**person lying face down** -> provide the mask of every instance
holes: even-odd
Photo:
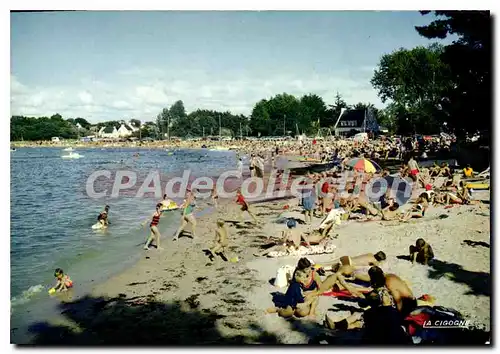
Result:
[[[352,257],[348,256],[343,256],[337,259],[329,266],[323,267],[325,271],[331,271],[334,267],[341,266],[349,266],[358,267],[378,265],[386,260],[386,255],[382,250],[374,254],[370,253],[363,254],[356,256]]]
[[[431,245],[427,243],[424,239],[420,238],[416,240],[415,246],[410,245],[409,250],[412,263],[416,262],[425,265],[427,265],[429,261],[434,258],[434,254]]]

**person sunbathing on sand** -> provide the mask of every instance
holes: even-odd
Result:
[[[346,281],[346,277],[363,281],[369,280],[368,276],[359,275],[362,273],[357,274],[354,267],[350,266],[343,266],[337,265],[338,268],[334,269],[333,268],[334,274],[330,275],[323,280],[321,284],[316,291],[311,292],[306,296],[312,297],[316,297],[326,292],[334,290],[335,291],[339,291],[346,290],[354,296],[356,297],[363,298],[362,292],[372,290],[369,288],[363,287],[350,284]],[[358,274],[360,277],[359,279]]]
[[[391,307],[395,309],[394,300],[386,288],[382,285],[376,289],[375,288],[373,293],[369,295],[370,302],[370,307],[366,311],[356,312],[350,315],[339,321],[335,321],[330,317],[326,313],[323,324],[326,328],[330,329],[345,330],[349,330],[359,328],[363,328],[365,324],[364,320],[365,314],[369,314],[374,309],[378,307]]]
[[[337,259],[333,262],[331,266],[323,267],[324,271],[330,271],[339,264],[343,266],[352,266],[356,267],[371,266],[377,266],[386,260],[386,255],[382,250],[374,254],[372,253],[367,253],[353,257],[347,256],[343,256]]]
[[[431,201],[430,193],[426,192],[423,192],[423,193],[419,195],[411,209],[401,218],[401,221],[406,221],[412,218],[421,218],[425,216],[425,213],[429,206]]]
[[[396,202],[392,202],[389,206],[382,210],[381,211],[382,220],[387,221],[397,220],[401,220],[402,219],[402,215],[400,210],[399,209],[399,204]]]
[[[271,252],[275,251],[279,252],[288,250],[290,248],[298,249],[300,247],[301,237],[300,231],[295,229],[297,225],[296,221],[293,219],[289,219],[286,224],[287,225],[287,229],[281,232],[281,237],[277,240],[275,245],[259,253],[254,253],[254,256],[261,257],[259,256],[264,256]],[[272,236],[268,236],[268,240],[271,240]]]
[[[301,237],[304,241],[306,245],[306,247],[310,247],[312,245],[318,245],[325,241],[329,234],[329,233],[333,228],[333,223],[329,224],[324,228],[319,230],[314,230],[311,232],[302,234]]]
[[[373,286],[381,281],[382,277],[385,279],[385,286],[395,301],[396,307],[403,317],[404,318],[416,308],[417,304],[417,300],[408,286],[401,278],[394,274],[385,274],[381,268],[375,266],[370,268],[368,273],[370,277],[370,281]]]
[[[308,316],[315,318],[318,301],[318,297],[306,297],[310,291],[306,290],[317,286],[317,285],[313,278],[313,273],[311,269],[297,269],[284,297],[284,300],[280,307],[274,307],[266,309],[266,313],[276,313],[281,317],[285,318],[296,317],[304,317]]]

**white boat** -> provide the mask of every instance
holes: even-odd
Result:
[[[229,151],[229,148],[227,147],[216,146],[212,148],[209,149],[212,151]]]
[[[12,148],[11,147],[10,152],[15,152],[16,150],[16,148]]]
[[[63,151],[73,151],[73,148],[72,147],[68,147],[68,148],[63,149]]]
[[[62,158],[67,159],[77,159],[82,157],[84,156],[77,153],[70,152],[68,155],[65,155],[61,156]]]

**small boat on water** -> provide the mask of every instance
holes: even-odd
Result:
[[[60,156],[64,159],[76,159],[81,158],[84,156],[77,153],[76,153],[71,152],[67,155]]]
[[[70,147],[63,149],[63,151],[71,151],[75,150],[71,147]]]
[[[15,152],[16,150],[16,148],[10,148],[10,152]]]
[[[209,150],[216,151],[229,151],[229,148],[227,147],[216,146],[214,147],[213,147]]]

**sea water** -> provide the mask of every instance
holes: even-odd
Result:
[[[11,155],[11,343],[24,342],[26,328],[32,323],[45,321],[56,311],[58,300],[48,296],[47,290],[56,283],[53,275],[55,268],[61,268],[73,279],[75,296],[82,295],[97,283],[133,264],[143,252],[142,247],[149,232],[148,225],[158,199],[150,193],[141,198],[136,197],[138,186],[117,198],[92,199],[86,193],[86,183],[92,172],[108,169],[113,174],[119,170],[132,171],[143,177],[152,171],[160,171],[163,191],[165,181],[174,176],[180,176],[184,170],[190,170],[195,177],[205,176],[215,177],[228,170],[235,170],[237,165],[236,155],[233,151],[178,150],[119,148],[74,149],[83,157],[79,159],[64,159],[60,156],[67,154],[60,148],[20,148]],[[180,212],[166,212],[162,217],[159,228],[163,237],[169,239],[179,226]],[[107,203],[110,207],[109,217],[110,225],[107,231],[90,229]],[[140,223],[146,220],[148,224],[141,229]],[[175,202],[182,204],[182,199]]]

